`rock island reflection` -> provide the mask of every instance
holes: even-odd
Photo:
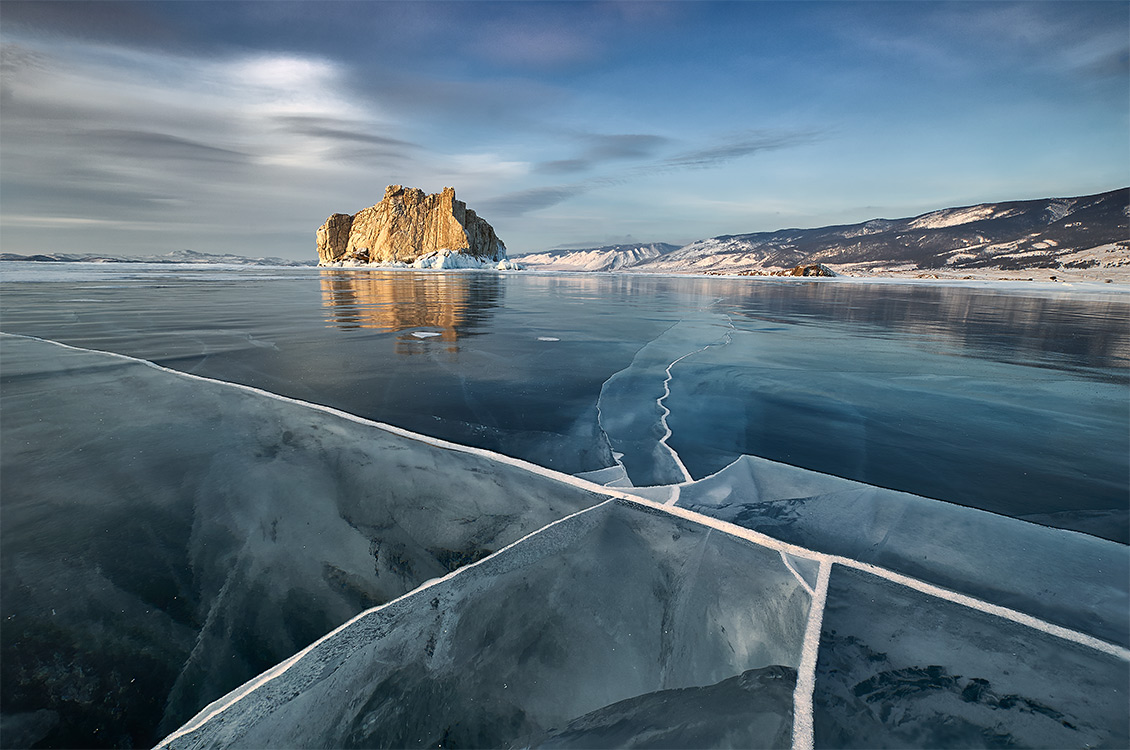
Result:
[[[447,343],[447,351],[458,351],[457,340],[462,336],[474,335],[485,325],[493,309],[499,306],[502,292],[499,276],[492,273],[443,273],[431,271],[378,271],[326,268],[321,271],[322,298],[329,326],[342,329],[368,328],[391,332],[413,330],[414,334],[403,337],[404,344],[433,339]],[[419,353],[424,350],[414,346],[398,345],[397,352],[403,354]]]

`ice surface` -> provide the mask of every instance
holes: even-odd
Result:
[[[1130,667],[1126,660],[1075,645],[965,607],[950,604],[860,572],[834,566],[824,614],[814,699],[815,746],[845,748],[970,747],[1020,747],[1043,748],[1092,747],[1122,748],[1130,743],[1127,708]]]
[[[881,338],[846,329],[831,337],[825,328],[792,324],[769,325],[741,314],[731,316],[736,329],[726,346],[708,348],[679,363],[670,385],[670,444],[695,479],[714,473],[742,455],[756,455],[834,475],[1014,516],[1056,513],[1056,525],[1095,531],[1094,514],[1106,515],[1105,529],[1098,533],[1121,542],[1128,542],[1127,476],[1130,471],[1130,435],[1125,378],[1070,376],[1054,369],[960,356],[947,342]]]
[[[358,613],[483,556],[553,520],[604,498],[467,452],[442,449],[345,418],[220,384],[194,380],[114,357],[6,335],[1,340],[3,428],[1,449],[3,714],[46,709],[55,713],[46,736],[64,747],[153,743],[159,721],[167,732],[210,701]]]
[[[650,745],[653,738],[736,737],[743,746],[785,746],[791,730],[791,692],[810,598],[775,553],[684,520],[613,502],[576,515],[438,583],[358,618],[257,683],[212,706],[168,741],[171,748],[304,746],[311,747],[520,746],[546,732],[548,746],[601,744],[602,726],[614,723],[618,743]],[[697,710],[711,703],[721,723],[713,726]]]
[[[148,744],[228,689],[316,641],[301,657],[277,665],[211,707],[173,743],[314,744],[648,745],[781,745],[812,747],[815,699],[816,746],[1026,744],[1047,718],[1062,722],[1045,742],[1124,744],[1129,556],[1125,545],[1020,520],[1127,538],[1129,306],[1118,294],[1056,294],[1046,288],[777,283],[770,281],[278,269],[160,271],[5,286],[0,302],[6,328],[158,360],[160,364],[343,409],[349,415],[102,355],[0,337],[2,650],[3,745],[87,746]],[[1080,708],[1086,670],[1104,699]],[[1048,670],[1062,666],[1072,689],[1056,692]],[[352,414],[394,423],[422,434],[383,430]],[[1006,639],[1033,646],[1011,664]],[[935,619],[955,634],[947,639],[928,631]],[[425,434],[494,452],[443,444]]]
[[[684,354],[731,335],[730,342],[687,357],[672,368],[667,423],[673,434],[666,442],[695,479],[706,476],[746,453],[871,483],[1126,540],[1130,523],[1125,511],[1130,471],[1130,414],[1126,392],[1130,350],[1130,308],[1125,295],[1100,284],[1097,292],[1034,284],[783,283],[769,280],[310,269],[152,269],[78,269],[79,279],[68,283],[64,264],[39,264],[52,283],[5,283],[0,306],[5,329],[149,359],[168,366],[320,403],[429,435],[512,455],[572,474],[614,465],[595,410],[604,384],[669,327],[714,321],[653,370],[645,392],[624,407],[658,434],[640,431],[664,460],[672,455],[659,446],[663,369]],[[444,332],[423,342],[409,333],[421,329]],[[551,346],[536,340],[540,335],[563,339]]]
[[[1018,610],[1113,643],[1130,646],[1130,599],[1126,588],[1130,577],[1130,555],[1124,545],[1078,533],[1026,523],[1019,520],[826,475],[754,457],[745,457],[711,478],[681,487],[678,505],[814,550],[877,565],[936,585]]]
[[[670,393],[669,386],[675,368],[685,359],[713,346],[726,346],[730,327],[725,317],[704,312],[679,322],[640,349],[629,367],[613,375],[603,386],[598,403],[601,427],[632,483],[638,486],[670,484],[685,481],[691,478],[679,456],[668,444],[671,432],[666,421],[671,410],[664,404]]]
[[[532,740],[528,746],[544,748],[670,748],[674,750],[693,748],[791,748],[792,693],[795,687],[795,670],[775,666],[746,672],[711,686],[661,691],[622,701],[573,720],[563,728]]]

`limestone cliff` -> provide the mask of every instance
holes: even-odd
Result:
[[[374,263],[397,262],[411,264],[422,256],[445,250],[472,256],[485,261],[500,261],[506,257],[505,246],[498,238],[490,224],[481,218],[462,201],[456,200],[454,188],[445,188],[440,193],[428,195],[419,189],[394,185],[387,188],[382,202],[351,215],[335,213],[317,230],[317,248],[320,264],[341,262]]]

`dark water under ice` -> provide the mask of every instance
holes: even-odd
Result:
[[[446,273],[336,269],[231,269],[101,266],[66,267],[7,263],[0,306],[1,329],[147,359],[176,369],[258,387],[464,444],[479,446],[572,474],[611,466],[615,449],[635,486],[703,478],[744,454],[1127,542],[1130,485],[1130,298],[1096,284],[1084,290],[1045,285],[868,284],[605,275]],[[674,361],[668,386],[668,444],[684,467],[652,454],[668,365]]]

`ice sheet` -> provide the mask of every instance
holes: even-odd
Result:
[[[1114,643],[1130,645],[1128,582],[1130,578],[1130,551],[1123,545],[1075,532],[1049,528],[990,513],[813,472],[754,457],[745,457],[712,477],[680,488],[679,505],[810,549],[878,565],[947,588],[1010,607]]]
[[[712,347],[723,347],[728,343],[731,327],[726,316],[702,311],[680,321],[641,348],[628,367],[615,374],[603,384],[598,402],[600,425],[620,463],[635,486],[672,484],[689,480],[691,476],[679,455],[668,443],[672,433],[668,425],[669,407],[664,403],[670,395],[670,383],[674,377],[673,370],[686,360]]]
[[[5,714],[47,709],[54,712],[50,737],[63,746],[142,744],[155,742],[158,722],[168,732],[209,701],[298,650],[353,615],[491,552],[553,520],[604,498],[464,451],[449,451],[332,414],[220,384],[194,380],[108,355],[78,351],[43,342],[6,336],[0,338],[3,430],[0,434],[3,596],[3,706]]]
[[[1054,369],[970,358],[943,342],[878,338],[847,330],[831,337],[826,329],[795,324],[772,326],[734,314],[735,331],[728,346],[708,348],[680,363],[670,384],[670,444],[696,479],[716,472],[741,455],[755,455],[833,475],[1015,516],[1039,516],[1055,525],[1092,532],[1125,543],[1130,540],[1126,478],[1130,470],[1130,429],[1126,381],[1117,377],[1070,376]]]
[[[855,283],[609,275],[542,275],[317,269],[156,269],[92,267],[69,277],[64,264],[34,264],[53,274],[51,283],[4,282],[0,311],[6,329],[150,359],[169,366],[328,405],[430,435],[519,457],[569,473],[594,471],[615,464],[595,409],[604,384],[669,327],[717,314],[717,331],[708,326],[661,366],[733,332],[726,346],[708,348],[673,365],[665,400],[660,369],[625,409],[643,432],[663,460],[661,411],[673,433],[665,443],[696,479],[720,469],[741,454],[758,455],[819,471],[1128,541],[1130,534],[1125,501],[1130,473],[1130,401],[1126,396],[1130,358],[1130,305],[1125,295],[1105,288],[1100,295],[1051,285]],[[440,331],[443,335],[420,341],[411,332]]]
[[[796,675],[793,747],[812,747],[815,678],[833,656],[820,637],[831,572],[835,571],[836,621],[868,625],[870,603],[841,596],[848,567],[885,580],[898,610],[950,622],[962,639],[1000,630],[1057,660],[1095,663],[1095,689],[1125,688],[1129,563],[1126,546],[972,510],[964,504],[1116,538],[1126,535],[1128,304],[1116,295],[1080,296],[890,285],[784,284],[743,280],[295,271],[273,278],[203,272],[112,276],[113,282],[6,284],[1,302],[5,324],[162,360],[163,364],[389,420],[427,434],[531,460],[547,468],[373,426],[351,416],[216,383],[169,384],[179,376],[102,355],[3,349],[2,526],[4,738],[63,746],[148,743],[171,694],[164,730],[228,687],[325,634],[335,624],[428,578],[467,614],[461,627],[482,645],[449,680],[427,671],[455,636],[403,634],[370,652],[388,688],[411,701],[362,705],[349,661],[286,704],[342,707],[364,721],[325,727],[324,745],[340,742],[343,725],[360,737],[425,736],[448,704],[477,717],[480,684],[501,673],[529,680],[520,665],[556,654],[551,613],[562,607],[584,647],[574,675],[583,681],[595,662],[617,665],[611,691],[544,726],[549,686],[523,687],[535,707],[518,716],[507,688],[494,686],[488,712],[463,724],[489,745],[511,729],[518,744],[756,743],[709,709],[744,700],[764,745],[783,742],[782,686]],[[977,710],[1008,719],[982,738],[1024,737],[1046,712],[1012,709],[1048,705],[1098,742],[1102,728],[1069,700],[1066,709],[1031,690],[991,685],[992,698],[942,650],[925,667],[925,686],[959,673],[979,709],[940,703],[949,725],[984,727]],[[801,630],[798,661],[747,669],[733,660],[787,639],[757,636],[785,610],[765,582],[816,605]],[[637,616],[653,621],[664,591],[687,604],[664,672],[634,652]],[[937,735],[912,691],[889,700],[873,742],[906,742],[903,728],[965,747],[973,734]],[[707,637],[702,657],[688,611],[711,617],[743,597],[747,620],[725,621],[726,647]],[[626,492],[647,500],[591,512],[606,520],[546,551],[545,540],[588,523],[585,507]],[[494,557],[441,581],[448,571],[519,538],[513,570],[494,576]],[[427,632],[429,624],[398,604],[384,610]],[[816,746],[827,726],[851,726],[850,714],[820,718]],[[751,451],[805,465],[810,471],[760,458],[734,458]],[[50,705],[9,688],[29,680]],[[898,635],[878,616],[874,637],[885,643]],[[579,510],[583,514],[544,533],[545,524]],[[630,449],[618,465],[611,439]],[[550,597],[542,612],[518,605]],[[719,651],[730,663],[708,675]],[[490,641],[483,622],[508,635]],[[1007,653],[986,660],[1007,671]],[[223,714],[207,732],[227,732]]]
[[[1130,667],[1126,661],[1055,639],[978,611],[949,604],[862,573],[835,566],[824,613],[815,695],[815,743],[817,747],[862,748],[952,747],[1126,747],[1130,739],[1127,708]]]
[[[303,746],[518,746],[563,726],[547,743],[592,742],[610,716],[647,717],[649,721],[618,726],[618,742],[646,744],[657,734],[689,738],[706,729],[694,708],[707,698],[723,699],[734,713],[713,730],[718,738],[744,724],[743,736],[755,746],[779,745],[791,734],[791,691],[810,598],[774,552],[671,516],[613,502],[578,514],[440,582],[358,618],[256,684],[205,711],[167,742],[172,748]]]

